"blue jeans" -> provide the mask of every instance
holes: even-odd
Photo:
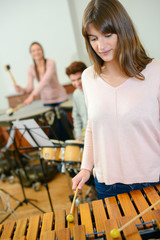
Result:
[[[118,183],[111,185],[107,185],[104,183],[99,183],[96,177],[95,178],[95,186],[97,194],[97,198],[99,199],[103,199],[108,197],[115,196],[122,193],[127,193],[131,191],[131,190],[135,190],[140,189],[141,191],[144,187],[153,186],[160,183],[160,180],[159,182],[143,183],[139,183],[131,184],[127,185],[127,184]]]

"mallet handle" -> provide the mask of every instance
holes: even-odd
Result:
[[[16,83],[16,81],[11,71],[9,69],[8,71],[9,73],[11,78],[14,85],[18,85]]]
[[[78,191],[78,187],[77,185],[76,191],[75,191],[73,200],[70,211],[70,214],[73,214],[73,211],[76,198]]]
[[[140,217],[146,213],[158,204],[160,203],[160,198],[159,200],[150,206],[139,214],[133,218],[125,224],[118,229],[119,233],[121,231],[136,220]]]

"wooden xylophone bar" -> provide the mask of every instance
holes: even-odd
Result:
[[[110,231],[114,228],[118,228],[123,225],[135,216],[160,199],[160,183],[154,187],[148,187],[143,189],[142,191],[138,190],[132,191],[129,193],[120,194],[115,197],[110,197],[105,199],[105,205],[102,200],[96,200],[91,202],[91,204],[87,203],[80,204],[79,206],[74,208],[74,222],[69,224],[66,220],[66,215],[69,214],[69,210],[59,209],[55,210],[55,212],[46,213],[42,216],[33,216],[28,219],[26,218],[18,220],[17,222],[13,221],[4,223],[0,225],[0,239],[11,240],[38,240],[36,239],[45,240],[75,240],[98,239],[114,240],[110,236]],[[148,212],[139,219],[124,229],[121,235],[118,239],[134,240],[154,238],[157,237],[160,239],[160,203],[154,207],[154,209]],[[152,223],[154,219],[155,224]]]

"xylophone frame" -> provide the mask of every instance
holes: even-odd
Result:
[[[56,209],[54,213],[52,212],[43,214],[43,216],[33,216],[28,219],[20,219],[17,223],[13,221],[0,225],[0,239],[27,240],[68,240],[102,239],[113,240],[110,235],[110,231],[114,228],[118,229],[140,212],[160,199],[160,183],[154,187],[148,187],[143,189],[143,191],[137,190],[122,194],[117,195],[117,197],[111,197],[107,198],[103,201],[99,200],[92,201],[91,204],[87,203],[80,204],[79,206],[74,208],[74,222],[70,223],[66,222],[66,217],[69,213],[70,209],[65,210],[63,209]],[[159,204],[144,215],[126,228],[121,232],[121,236],[117,239],[135,240],[143,239],[156,238],[160,239],[160,204]]]

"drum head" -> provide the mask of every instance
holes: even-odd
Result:
[[[84,142],[83,141],[71,140],[66,140],[65,142],[65,146],[69,145],[83,147],[84,146]]]
[[[62,141],[56,140],[54,139],[50,139],[50,140],[55,146],[56,147],[64,145],[64,142]]]

